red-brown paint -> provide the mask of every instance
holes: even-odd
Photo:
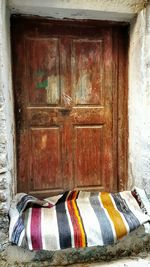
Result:
[[[126,145],[127,125],[126,120],[127,84],[127,40],[124,41],[123,31],[127,39],[127,25],[106,24],[98,22],[82,21],[78,22],[72,21],[56,21],[13,17],[12,22],[12,38],[13,72],[16,114],[17,151],[18,181],[18,192],[23,191],[37,195],[44,196],[75,188],[84,190],[115,191],[119,188],[123,188],[126,183],[126,174],[127,170],[126,157],[127,150]]]

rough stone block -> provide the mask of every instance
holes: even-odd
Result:
[[[0,146],[1,144],[5,145],[6,143],[6,135],[2,134],[0,134]]]
[[[8,214],[8,207],[6,203],[4,202],[5,203],[0,203],[0,217],[1,219],[1,215],[5,215]]]
[[[2,190],[0,190],[0,202],[5,202],[7,200],[6,193]]]
[[[0,216],[0,235],[2,233],[6,235],[8,237],[9,222],[9,220],[8,215],[4,215],[6,216]]]
[[[5,153],[3,154],[1,154],[0,157],[0,173],[3,173],[7,171],[7,154]]]
[[[2,123],[6,122],[5,117],[4,113],[5,115],[4,110],[3,108],[2,108],[0,108],[0,122]],[[1,123],[1,125],[2,125],[2,124]]]
[[[8,185],[7,187],[8,183],[6,177],[2,175],[0,175],[0,190],[4,190],[7,189]]]

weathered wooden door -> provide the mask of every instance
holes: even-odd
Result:
[[[38,195],[44,196],[75,188],[83,190],[116,190],[118,183],[118,118],[119,114],[118,109],[118,82],[119,78],[118,71],[119,45],[118,40],[121,31],[120,28],[109,26],[100,27],[99,23],[56,22],[47,20],[43,21],[39,20],[19,19],[14,18],[12,21],[12,43],[14,83],[16,106],[17,159],[18,173],[18,192],[23,191]],[[123,53],[120,53],[120,60],[122,65],[125,63]]]

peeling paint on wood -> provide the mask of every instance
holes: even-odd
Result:
[[[59,89],[60,91],[59,86],[59,75],[58,77],[53,75],[52,75],[48,77],[47,85],[46,87],[47,93],[46,100],[47,104],[55,104],[55,105],[59,103]]]
[[[48,80],[43,80],[45,81],[39,82],[37,83],[36,88],[41,89],[42,88],[46,89],[46,88],[48,85]]]
[[[74,90],[75,103],[78,105],[79,104],[101,104],[102,84],[101,77],[102,79],[103,61],[101,55],[102,57],[102,42],[98,37],[98,40],[82,39],[77,40],[73,40],[73,52],[72,63],[73,67],[72,69],[73,73],[72,76],[74,80],[73,82]]]

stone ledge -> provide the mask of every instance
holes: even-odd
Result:
[[[149,267],[150,265],[150,255],[148,256],[143,258],[143,256],[134,257],[126,258],[115,260],[108,262],[109,261],[105,262],[89,263],[84,263],[69,265],[66,266],[71,267]],[[12,265],[12,264],[7,263],[4,261],[0,261],[1,267],[34,267],[36,266],[32,263],[24,265],[25,264],[18,264],[16,263]],[[39,266],[42,267],[47,267],[50,265],[43,265],[43,264]],[[62,266],[58,265],[54,267],[60,267]]]
[[[10,245],[5,252],[5,257],[7,260],[4,266],[17,266],[21,267],[26,266],[34,267],[41,266],[62,266],[72,264],[76,264],[75,266],[80,263],[88,264],[93,262],[97,262],[110,261],[124,257],[135,256],[143,251],[145,258],[148,254],[148,251],[150,251],[150,235],[144,233],[144,227],[140,227],[140,228],[136,230],[132,233],[114,245],[112,245],[101,247],[94,247],[82,249],[68,249],[60,251],[55,252],[49,251],[36,251],[32,252],[15,246]]]

